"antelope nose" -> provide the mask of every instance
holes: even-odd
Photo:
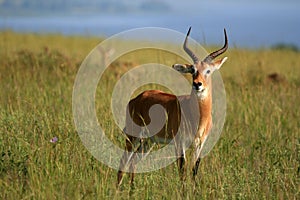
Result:
[[[198,83],[193,82],[193,87],[194,85],[195,90],[200,90],[201,85],[202,87],[202,82],[198,82]]]

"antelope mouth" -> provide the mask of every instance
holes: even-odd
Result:
[[[199,89],[195,89],[194,87],[194,91],[198,94],[199,93],[204,93],[205,92],[205,88]]]
[[[203,99],[207,96],[206,90],[204,87],[203,89],[197,90],[195,90],[195,92],[198,98]]]

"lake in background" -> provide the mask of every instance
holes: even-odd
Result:
[[[181,10],[178,8],[170,12],[162,13],[142,13],[108,14],[89,14],[45,16],[26,17],[16,16],[1,16],[0,21],[0,30],[5,30],[7,29],[19,32],[56,33],[67,35],[75,35],[107,37],[132,28],[149,27],[160,27],[172,29],[181,32],[185,34],[189,26],[193,26],[192,37],[202,44],[218,44],[223,43],[223,28],[227,29],[230,45],[232,46],[252,48],[269,47],[281,43],[288,44],[292,44],[300,47],[300,7],[293,4],[285,4],[275,3],[270,5],[266,3],[257,4],[251,4],[251,6],[245,6],[242,4],[229,4],[220,3],[211,5],[194,4],[200,8],[189,10],[187,6]],[[160,36],[153,36],[154,39]]]

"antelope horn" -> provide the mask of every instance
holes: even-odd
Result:
[[[228,46],[228,41],[226,31],[226,29],[224,29],[225,41],[225,42],[224,46],[220,49],[209,54],[203,61],[209,63],[213,60],[218,56],[225,52],[227,50]]]
[[[190,33],[191,29],[191,27],[190,27],[187,34],[184,42],[183,47],[185,51],[192,59],[194,63],[200,62],[199,61],[199,60],[195,54],[187,47],[187,43],[188,37]]]

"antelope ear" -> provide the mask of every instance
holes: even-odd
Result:
[[[174,64],[172,67],[179,72],[184,73],[189,73],[193,74],[197,71],[194,65],[188,64]]]
[[[212,63],[214,68],[216,69],[220,69],[220,68],[227,59],[227,57],[222,58],[224,59],[220,59]]]

